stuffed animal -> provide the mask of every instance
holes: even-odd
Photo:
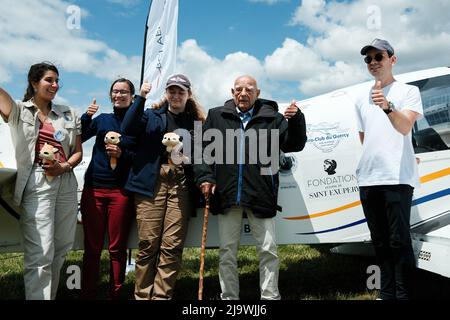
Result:
[[[57,148],[52,146],[52,145],[45,143],[40,150],[39,154],[39,158],[42,159],[42,163],[45,164],[53,164],[56,160],[55,154],[56,155],[58,151],[58,149]],[[54,177],[46,174],[46,178],[48,182],[52,181]]]
[[[106,133],[104,140],[105,144],[108,145],[110,144],[115,145],[119,144],[120,140],[121,134],[118,133],[113,131],[110,131]],[[113,156],[111,156],[110,161],[110,165],[113,170],[116,168],[117,164],[117,158]]]
[[[181,140],[179,135],[173,132],[169,132],[165,134],[162,141],[162,144],[166,146],[166,150],[169,155],[168,156],[168,160],[169,164],[174,164],[178,165],[189,160],[188,157],[184,156],[181,151],[183,146],[183,144]]]

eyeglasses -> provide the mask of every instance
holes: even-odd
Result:
[[[111,93],[115,95],[126,95],[130,93],[130,91],[126,90],[112,90]]]
[[[370,64],[371,63],[374,58],[375,60],[375,61],[379,62],[383,60],[384,59],[384,55],[381,53],[376,53],[374,57],[368,56],[365,57],[364,60],[366,64]]]

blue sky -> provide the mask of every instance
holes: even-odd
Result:
[[[286,102],[294,98],[298,100],[370,79],[358,50],[377,36],[388,39],[396,49],[399,59],[395,71],[399,73],[440,66],[450,65],[450,23],[448,16],[450,1],[414,1],[394,0],[389,2],[372,0],[336,1],[314,0],[179,0],[179,6],[177,70],[188,75],[193,82],[195,94],[205,109],[218,105],[228,98],[233,80],[238,74],[249,73],[256,77],[264,97]],[[107,96],[110,82],[118,76],[126,76],[139,85],[144,29],[149,4],[147,0],[0,0],[0,83],[16,100],[22,97],[26,84],[26,74],[30,65],[47,59],[58,65],[63,86],[58,95],[58,101],[73,106],[82,113],[95,96],[103,112],[110,112],[110,104]],[[81,9],[81,28],[69,30],[66,25],[69,16],[67,10],[72,4]]]

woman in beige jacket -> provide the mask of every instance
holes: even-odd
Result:
[[[72,169],[82,160],[81,129],[80,120],[72,108],[52,103],[59,89],[59,72],[54,65],[47,63],[39,63],[31,66],[28,75],[28,86],[23,101],[14,101],[4,89],[0,88],[0,112],[3,118],[10,125],[17,164],[17,173],[14,200],[22,209],[20,224],[23,239],[25,296],[27,300],[44,300],[55,299],[59,281],[60,271],[67,253],[72,247],[76,227],[77,205],[77,182]],[[55,161],[44,165],[40,151],[44,144],[51,145]]]

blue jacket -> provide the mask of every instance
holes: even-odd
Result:
[[[88,140],[95,135],[96,139],[93,148],[91,161],[85,174],[84,185],[89,187],[106,188],[123,188],[127,180],[133,157],[133,148],[135,145],[135,140],[125,135],[121,132],[121,125],[127,109],[118,109],[114,108],[114,113],[102,113],[93,119],[85,113],[81,117],[82,133],[81,137],[83,142]],[[122,134],[119,145],[122,151],[122,155],[117,161],[117,167],[113,171],[110,166],[110,157],[107,155],[104,140],[105,135],[109,131],[114,131]]]
[[[135,151],[135,156],[125,188],[127,190],[148,197],[153,197],[156,183],[160,169],[161,156],[165,150],[162,141],[167,125],[167,106],[160,109],[152,109],[148,108],[144,112],[145,102],[146,99],[140,96],[136,96],[135,101],[126,114],[121,127],[123,133],[130,136],[136,137],[138,142]]]

